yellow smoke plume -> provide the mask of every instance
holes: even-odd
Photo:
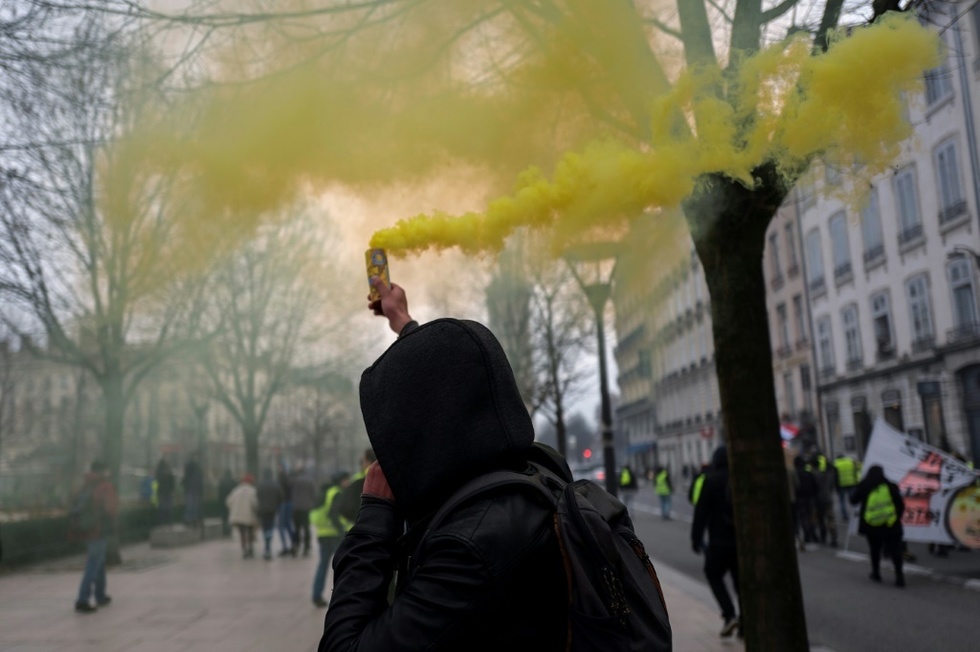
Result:
[[[383,248],[395,255],[457,247],[466,252],[498,251],[508,235],[521,226],[550,230],[557,240],[570,240],[595,227],[616,229],[643,211],[677,207],[694,189],[699,175],[721,172],[751,188],[756,182],[751,170],[771,160],[785,171],[797,170],[815,155],[842,165],[861,164],[869,175],[885,169],[911,131],[903,116],[902,94],[920,91],[922,71],[938,65],[940,48],[937,36],[910,17],[889,16],[846,37],[838,35],[827,52],[813,57],[805,39],[790,39],[737,63],[734,76],[712,67],[683,73],[670,89],[651,103],[652,146],[638,148],[634,144],[612,139],[601,140],[562,157],[549,177],[533,166],[519,176],[512,193],[489,202],[485,211],[453,215],[436,211],[410,217],[374,233],[369,245]],[[677,115],[686,116],[688,129],[677,129]],[[727,100],[718,98],[718,88],[727,88]]]

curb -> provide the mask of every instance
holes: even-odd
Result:
[[[942,582],[960,586],[968,590],[980,591],[980,580],[974,579],[969,579],[954,575],[949,575],[937,572],[933,569],[914,564],[906,563],[902,565],[905,573],[925,577],[937,582]],[[834,556],[840,559],[857,562],[869,563],[869,556],[865,553],[849,551],[838,551]]]

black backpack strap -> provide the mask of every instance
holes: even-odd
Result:
[[[557,505],[557,495],[567,484],[560,476],[532,461],[529,472],[519,472],[507,470],[499,470],[484,474],[466,483],[450,496],[435,513],[428,523],[424,534],[419,542],[424,541],[453,511],[466,502],[478,496],[503,487],[529,487],[543,495],[552,506]]]

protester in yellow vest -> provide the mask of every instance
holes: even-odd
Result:
[[[881,582],[880,563],[882,548],[891,557],[895,571],[895,584],[899,587],[905,587],[903,571],[903,537],[902,518],[905,506],[898,486],[885,478],[883,468],[879,465],[874,465],[869,468],[866,476],[859,482],[850,500],[852,504],[860,504],[859,533],[865,536],[868,541],[872,570],[870,577],[873,581]]]
[[[339,472],[334,475],[330,484],[325,488],[323,504],[310,512],[310,523],[314,527],[319,547],[319,561],[315,573],[313,585],[313,604],[318,607],[326,607],[328,603],[324,599],[323,595],[325,587],[328,565],[341,540],[352,524],[346,521],[339,513],[337,507],[337,499],[350,484],[350,474],[346,472]]]
[[[849,521],[849,512],[847,504],[852,495],[860,477],[861,466],[859,462],[850,457],[843,454],[838,454],[833,464],[836,476],[836,484],[842,517],[845,523]]]
[[[671,514],[673,489],[671,484],[668,470],[665,467],[661,466],[657,468],[655,475],[655,491],[660,500],[662,516],[663,520],[670,520]]]
[[[635,474],[629,465],[624,465],[621,470],[619,480],[620,496],[627,509],[631,509],[632,503],[638,490],[638,485]]]

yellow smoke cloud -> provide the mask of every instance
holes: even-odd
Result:
[[[548,179],[539,168],[530,168],[520,175],[512,193],[490,202],[485,211],[453,215],[435,211],[410,217],[372,235],[370,246],[385,248],[394,255],[457,247],[467,252],[499,251],[508,235],[521,226],[550,230],[560,242],[596,228],[616,229],[642,211],[675,207],[694,190],[697,177],[709,173],[722,173],[750,187],[756,183],[751,171],[764,162],[774,161],[785,171],[797,170],[815,155],[847,166],[859,161],[870,175],[883,170],[896,154],[899,143],[910,135],[910,127],[903,118],[902,94],[920,90],[922,71],[939,64],[939,39],[911,17],[890,16],[869,27],[835,39],[827,53],[813,57],[803,38],[777,44],[737,64],[737,74],[731,78],[715,67],[685,72],[650,108],[653,146],[644,148],[612,139],[600,141],[563,156]],[[687,116],[688,130],[677,129],[677,115]],[[717,89],[728,87],[728,102],[718,98]]]

